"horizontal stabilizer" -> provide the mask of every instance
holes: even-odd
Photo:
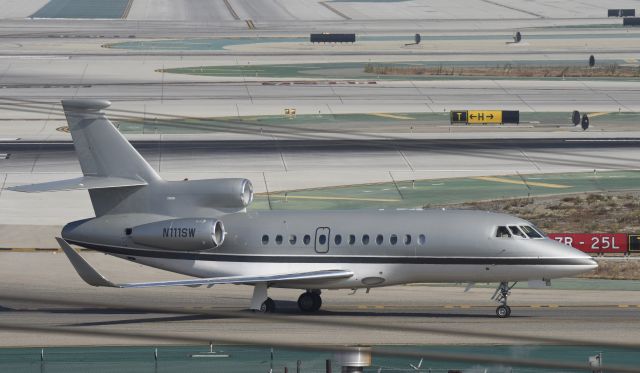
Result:
[[[142,180],[126,178],[116,177],[85,176],[72,179],[48,182],[35,184],[16,186],[7,188],[8,190],[22,192],[33,193],[55,191],[78,190],[97,189],[123,187],[136,186],[143,186],[148,184]]]
[[[56,238],[61,247],[82,279],[90,285],[95,286],[126,288],[140,288],[155,287],[178,286],[192,286],[226,284],[247,284],[266,283],[289,282],[300,282],[335,279],[348,278],[354,275],[352,271],[344,270],[327,270],[295,273],[255,276],[235,276],[208,278],[202,278],[182,280],[138,283],[116,284],[110,281],[100,274],[61,238]]]

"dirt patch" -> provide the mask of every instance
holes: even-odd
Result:
[[[565,77],[569,78],[588,77],[616,77],[627,78],[640,77],[640,67],[628,66],[622,66],[615,64],[591,67],[585,66],[534,66],[509,64],[492,66],[453,66],[449,65],[427,66],[409,66],[374,64],[367,64],[364,68],[365,73],[380,75],[421,76],[478,76],[483,77],[487,76],[506,77],[527,77],[538,78],[549,77],[560,78]]]
[[[428,205],[424,207],[440,207],[487,210],[511,214],[522,218],[531,221],[546,232],[581,233],[620,233],[635,234],[640,233],[640,192],[607,192],[570,195],[499,200],[446,205]],[[609,261],[601,260],[599,268],[595,271],[580,277],[590,278],[640,280],[640,260],[631,260]]]

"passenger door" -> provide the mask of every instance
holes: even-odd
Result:
[[[315,240],[315,251],[318,253],[327,253],[329,250],[330,228],[326,227],[320,227],[316,229]]]

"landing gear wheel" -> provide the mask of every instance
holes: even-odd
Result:
[[[307,313],[316,311],[319,307],[319,305],[316,309],[316,304],[318,303],[315,298],[314,294],[309,292],[304,292],[306,293],[301,294],[297,302],[300,311]]]
[[[511,286],[506,282],[501,282],[493,295],[491,299],[495,300],[501,304],[501,305],[497,307],[496,311],[496,315],[500,318],[505,318],[510,317],[511,313],[511,308],[507,304],[507,299],[510,293],[510,290],[518,283],[516,282]]]
[[[275,312],[276,306],[275,308],[275,303],[271,298],[267,298],[261,305],[260,310],[260,312],[265,313],[271,313]]]
[[[509,307],[505,305],[501,305],[496,308],[496,314],[498,318],[506,318],[510,316],[511,311]]]
[[[322,304],[322,299],[319,293],[317,293],[313,292],[315,293],[311,293],[313,298],[313,307],[312,312],[316,312],[317,311],[321,308]]]

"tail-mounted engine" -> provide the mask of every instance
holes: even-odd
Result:
[[[225,178],[223,179],[199,180],[193,180],[173,182],[170,185],[171,189],[170,194],[178,196],[179,203],[186,203],[181,201],[189,201],[196,207],[207,207],[231,209],[245,209],[253,200],[254,193],[252,184],[248,179],[234,178]]]
[[[226,233],[222,221],[216,219],[206,218],[181,218],[150,223],[134,227],[126,230],[127,236],[134,242],[138,244],[162,249],[186,251],[198,251],[216,248],[222,244]]]

